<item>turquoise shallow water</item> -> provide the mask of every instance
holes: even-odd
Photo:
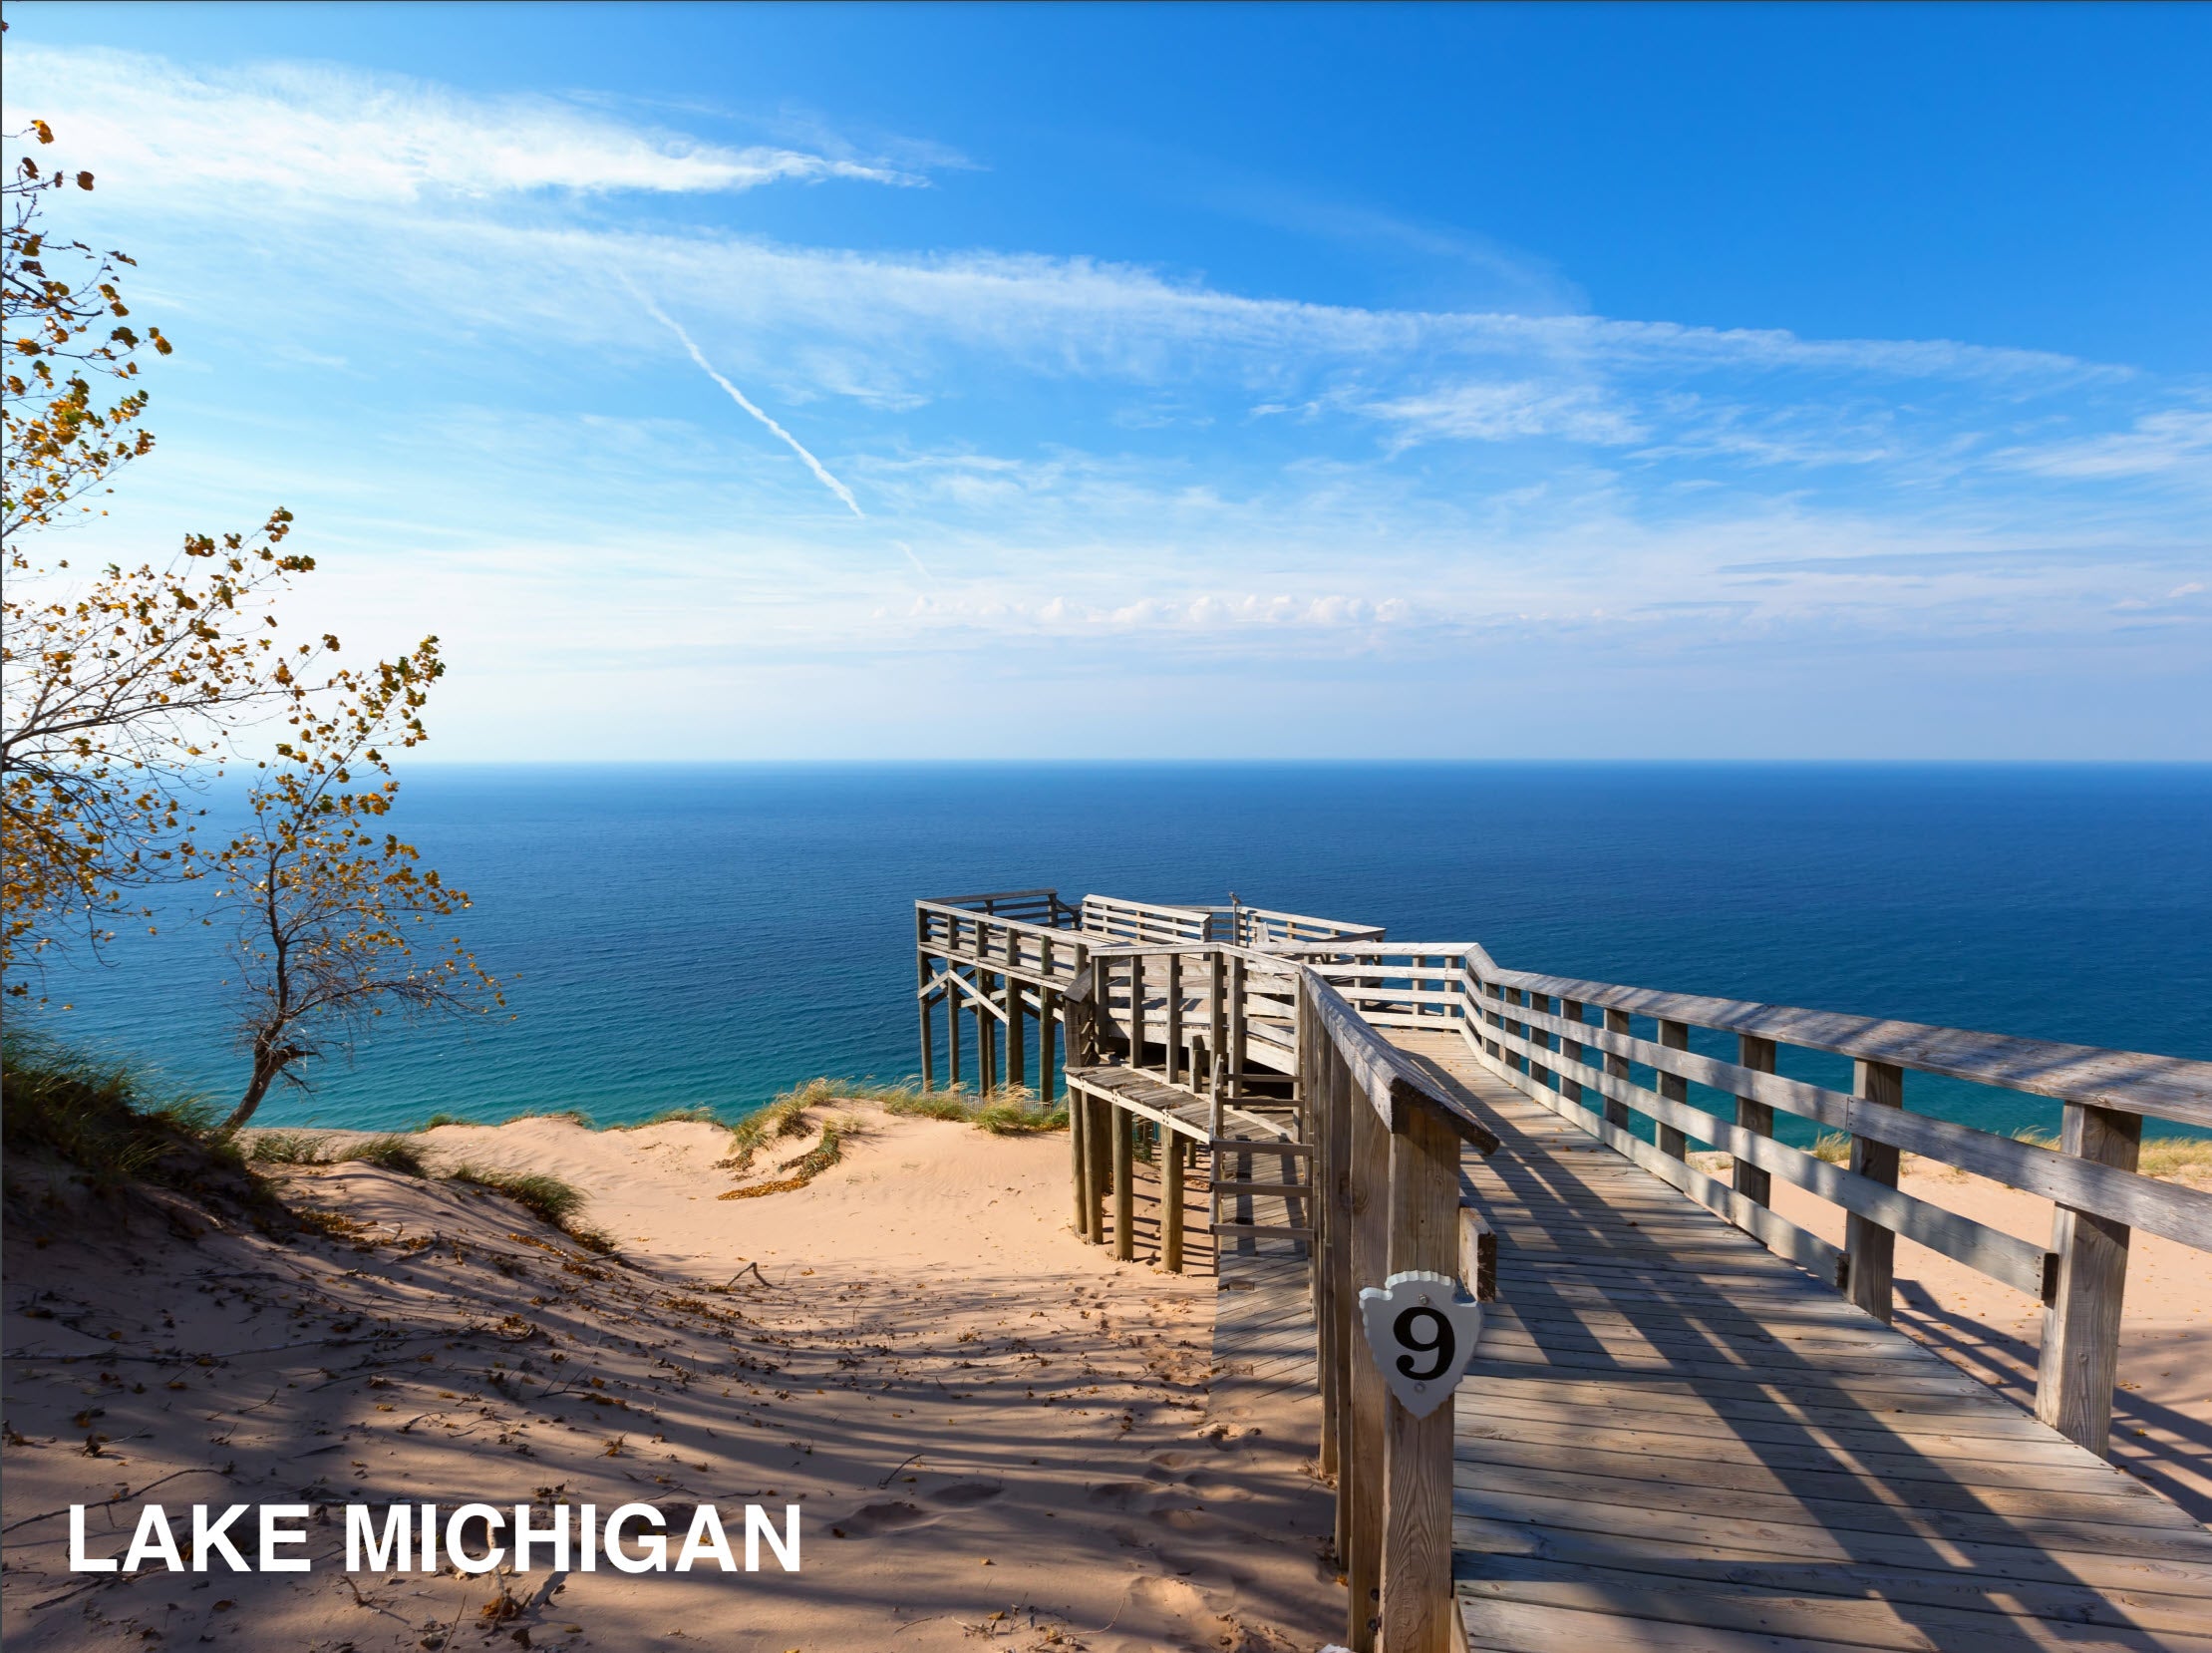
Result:
[[[512,1021],[384,1028],[352,1061],[325,1064],[312,1095],[273,1100],[262,1121],[396,1128],[440,1111],[481,1119],[574,1106],[610,1124],[689,1104],[736,1114],[812,1075],[899,1077],[914,1068],[910,901],[917,895],[1040,885],[1167,899],[1246,901],[1387,925],[1395,938],[1480,939],[1503,965],[2212,1059],[2212,767],[1127,765],[426,768],[405,776],[402,829],[477,901],[466,931],[486,965],[512,981]],[[57,972],[45,1024],[76,1043],[151,1063],[168,1085],[228,1100],[244,1079],[221,989],[222,950],[209,931],[171,922],[159,937],[119,944],[109,968]],[[1914,1079],[1909,1102],[1995,1129],[2049,1124],[2055,1111],[1964,1087]]]

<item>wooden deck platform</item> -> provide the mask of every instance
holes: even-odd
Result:
[[[1450,1035],[1399,1031],[1392,1041],[1494,1121],[1504,1151],[1463,1164],[1464,1192],[1498,1236],[1498,1291],[1478,1357],[1457,1395],[1452,1507],[1455,1591],[1470,1648],[1515,1653],[1741,1650],[1778,1653],[1874,1648],[1992,1653],[2020,1648],[2212,1650],[2212,1531],[1500,1080]]]

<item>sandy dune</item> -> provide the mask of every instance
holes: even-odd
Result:
[[[279,1244],[252,1232],[211,1232],[189,1243],[148,1219],[123,1234],[81,1218],[10,1228],[6,1338],[9,1360],[4,1632],[9,1648],[216,1645],[250,1649],[706,1646],[743,1650],[972,1647],[1312,1649],[1341,1618],[1343,1598],[1325,1557],[1330,1505],[1289,1420],[1207,1420],[1213,1281],[1114,1262],[1066,1230],[1066,1138],[1012,1139],[854,1108],[863,1134],[843,1162],[800,1191],[723,1201],[725,1136],[699,1124],[599,1133],[551,1119],[430,1133],[439,1157],[560,1173],[593,1193],[589,1217],[621,1243],[624,1265],[585,1254],[502,1198],[357,1164],[293,1173],[293,1197],[330,1214],[327,1237]],[[70,1575],[59,1507],[144,1490],[149,1499],[510,1502],[803,1503],[803,1571],[727,1574],[345,1577],[338,1523],[315,1524],[309,1575]],[[124,1543],[96,1511],[94,1552]]]

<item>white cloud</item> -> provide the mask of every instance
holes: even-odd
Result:
[[[2090,480],[2143,477],[2182,472],[2212,480],[2212,411],[2172,410],[2142,416],[2126,432],[2005,451],[1998,459],[2018,469],[2049,477]]]
[[[606,115],[546,98],[470,98],[427,83],[324,67],[278,64],[222,73],[194,74],[160,60],[129,53],[23,46],[8,51],[10,125],[38,116],[54,125],[70,164],[101,173],[103,186],[138,193],[208,190],[349,202],[408,203],[435,196],[481,197],[544,191],[689,193],[741,191],[773,182],[844,178],[905,185],[926,180],[894,167],[776,147],[735,148],[626,124]]]

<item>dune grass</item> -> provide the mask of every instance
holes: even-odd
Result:
[[[11,1031],[0,1042],[0,1145],[10,1157],[44,1158],[67,1165],[82,1181],[105,1192],[136,1181],[197,1194],[221,1194],[259,1202],[259,1188],[236,1146],[214,1130],[219,1111],[198,1099],[157,1097],[140,1071],[77,1054],[41,1035]]]

